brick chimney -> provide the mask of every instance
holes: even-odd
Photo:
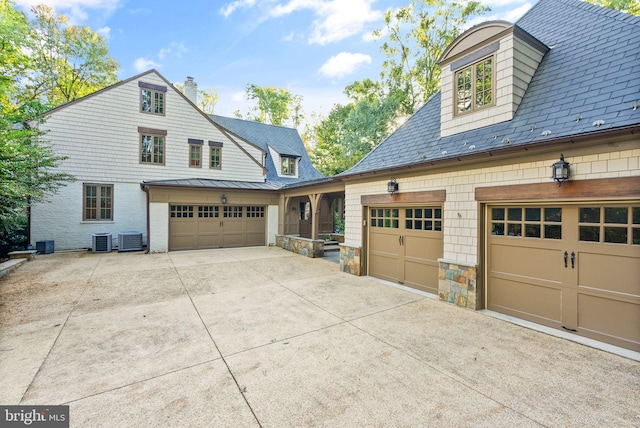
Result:
[[[194,82],[194,78],[190,76],[187,76],[186,80],[184,83],[184,94],[193,104],[197,105],[197,94],[198,92],[197,87],[197,83]]]

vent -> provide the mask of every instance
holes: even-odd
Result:
[[[118,233],[118,252],[136,251],[142,250],[142,233],[133,231],[127,231]]]
[[[96,233],[92,235],[92,250],[94,253],[105,252],[112,252],[112,235],[108,233]]]

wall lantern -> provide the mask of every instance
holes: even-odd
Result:
[[[398,184],[395,178],[391,178],[391,179],[387,184],[387,189],[388,193],[392,195],[396,192],[398,191]]]
[[[227,199],[226,195],[223,194],[221,197],[221,202],[222,204],[226,204],[227,203]]]
[[[559,187],[561,186],[563,182],[569,179],[570,175],[570,164],[564,160],[563,154],[560,155],[560,161],[556,162],[551,166],[552,170],[552,174],[551,178],[557,182]]]

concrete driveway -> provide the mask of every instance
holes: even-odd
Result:
[[[375,280],[339,273],[337,264],[266,247],[147,255],[140,253],[57,253],[38,257],[0,280],[0,404],[69,404],[71,426],[167,427],[230,426],[255,427],[314,426],[479,426],[493,427],[640,426],[640,363],[408,292]]]

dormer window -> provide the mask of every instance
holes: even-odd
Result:
[[[281,161],[281,171],[283,175],[294,176],[296,175],[296,163],[297,159],[294,157],[282,156]]]
[[[494,87],[493,83],[494,79],[493,68],[494,58],[492,56],[460,70],[455,73],[455,82],[457,106],[456,113],[459,114],[480,109],[494,104]]]

